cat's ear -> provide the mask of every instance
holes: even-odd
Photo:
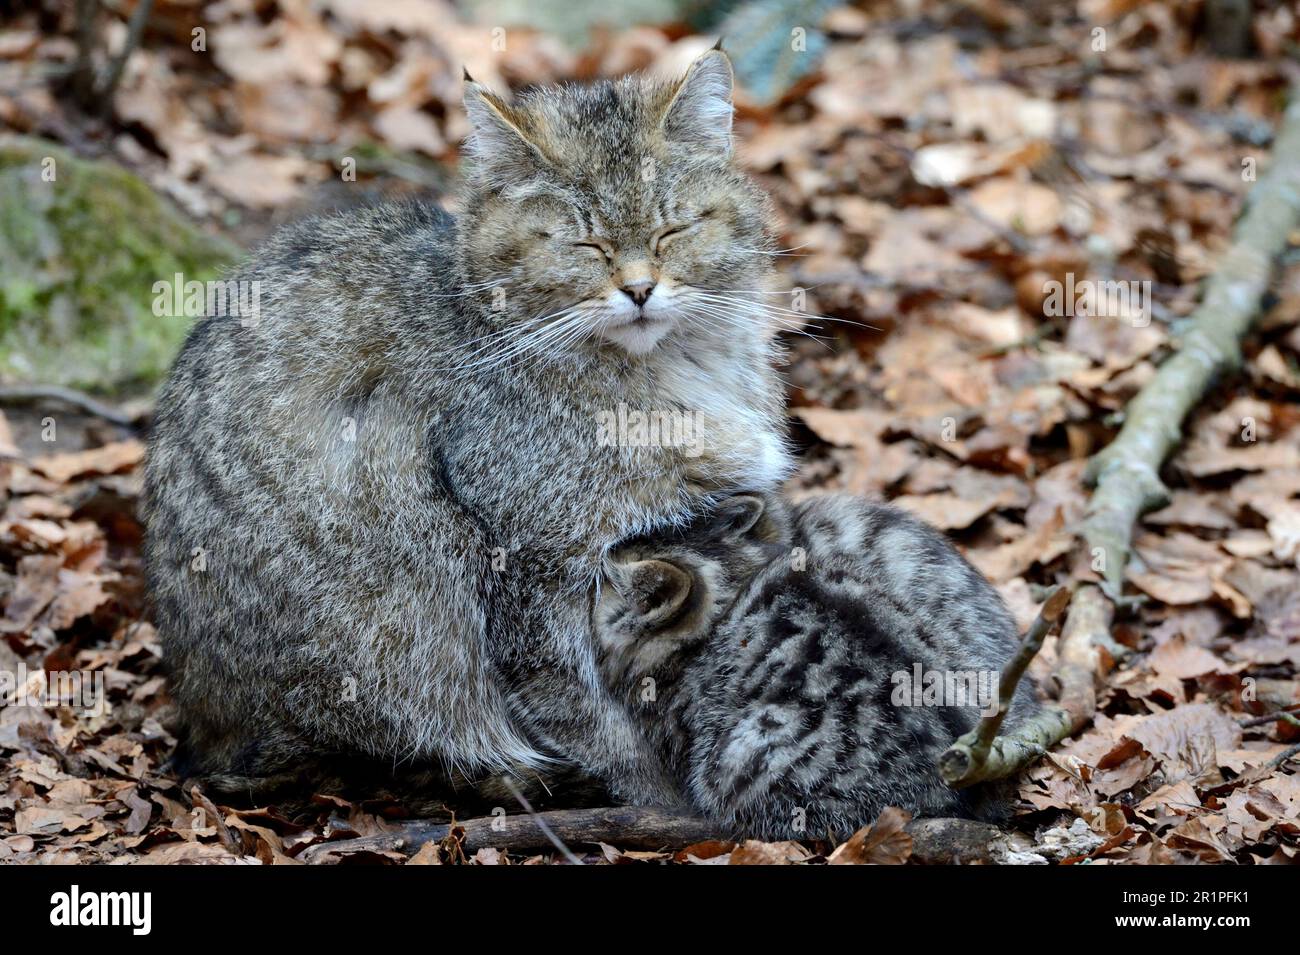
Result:
[[[729,58],[719,47],[714,47],[695,60],[673,94],[663,118],[663,128],[666,138],[671,142],[707,153],[724,157],[730,156],[732,145],[731,132],[732,128],[734,75]]]
[[[470,159],[473,177],[494,187],[500,187],[518,182],[535,174],[545,163],[545,157],[541,150],[523,131],[509,107],[502,99],[483,85],[468,79],[466,74],[464,105],[471,128],[471,134],[465,146]]]
[[[619,590],[640,618],[643,625],[651,628],[666,624],[675,618],[689,596],[692,585],[691,574],[673,563],[654,559],[634,562],[623,567],[623,585]]]
[[[750,533],[765,516],[767,508],[762,496],[750,494],[736,494],[726,499],[719,504],[714,514],[713,532],[724,539],[733,540]]]

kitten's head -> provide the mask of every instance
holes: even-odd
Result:
[[[461,240],[469,288],[495,296],[493,313],[518,326],[539,352],[589,343],[613,345],[632,355],[652,351],[668,334],[764,335],[758,322],[742,313],[734,300],[741,290],[761,290],[770,270],[769,204],[765,196],[733,165],[731,152],[732,70],[726,54],[716,48],[698,58],[683,78],[669,83],[638,75],[587,85],[537,88],[511,105],[478,83],[466,82],[465,104],[473,131],[468,143],[470,182]]]
[[[601,585],[593,606],[593,630],[603,673],[612,686],[624,685],[651,671],[673,656],[705,640],[740,590],[764,567],[790,550],[791,530],[786,506],[777,498],[740,493],[721,502],[715,510],[686,527],[629,541],[609,551],[604,565]]]

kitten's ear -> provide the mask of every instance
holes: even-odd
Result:
[[[649,627],[664,625],[673,619],[685,603],[691,591],[692,581],[690,573],[676,565],[662,560],[643,560],[624,566],[623,585],[620,589],[626,599],[640,617],[643,624]]]
[[[664,114],[663,129],[668,141],[726,158],[731,153],[732,97],[734,82],[732,67],[728,56],[716,46],[696,59],[678,86]]]
[[[523,132],[506,103],[482,84],[467,80],[464,95],[464,104],[472,132],[465,147],[471,161],[473,176],[495,188],[515,183],[536,173],[545,163],[545,157],[540,148]]]
[[[717,507],[714,518],[714,532],[725,539],[736,539],[748,533],[758,525],[766,513],[766,504],[761,496],[750,494],[736,494],[722,501]]]

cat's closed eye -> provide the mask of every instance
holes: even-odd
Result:
[[[693,228],[695,224],[695,222],[668,227],[658,232],[652,240],[650,252],[655,256],[659,256],[662,248],[669,239],[682,234]]]
[[[607,260],[612,259],[613,252],[609,245],[600,241],[579,241],[572,243],[572,248],[593,251],[599,254]]]
[[[659,257],[663,246],[667,244],[669,240],[693,231],[716,214],[716,209],[711,206],[695,214],[691,220],[665,225],[651,238],[650,249],[653,256]]]

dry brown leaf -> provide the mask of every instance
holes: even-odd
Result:
[[[1060,224],[1063,208],[1060,198],[1054,190],[1036,183],[1009,177],[1001,177],[984,182],[970,193],[969,200],[971,206],[987,219],[1003,227],[1034,236],[1047,235]]]
[[[251,207],[271,208],[291,202],[300,196],[304,176],[309,172],[317,172],[317,168],[297,156],[277,156],[260,153],[249,153],[218,162],[208,171],[207,180],[218,192],[235,202]]]
[[[1023,574],[1035,564],[1048,565],[1071,549],[1074,544],[1074,535],[1062,530],[1064,522],[1059,515],[1055,521],[1045,524],[1033,531],[1024,533],[1010,541],[992,549],[973,549],[967,553],[968,559],[987,577],[995,583],[1002,583]]]
[[[864,409],[840,410],[826,408],[807,407],[794,410],[794,414],[805,422],[818,437],[831,444],[843,447],[879,447],[878,437],[892,421],[891,415],[886,411]]]
[[[790,841],[770,843],[752,840],[746,840],[731,852],[728,865],[788,865],[803,862],[812,857],[812,853],[797,842]]]
[[[21,459],[22,455],[14,441],[12,430],[6,417],[0,411],[0,459],[10,458],[15,459]]]
[[[1239,723],[1209,704],[1190,704],[1142,718],[1125,733],[1163,763],[1166,778],[1172,781],[1183,778],[1198,782],[1213,782],[1219,779],[1219,750],[1233,750],[1241,744],[1242,732]]]
[[[996,507],[998,502],[994,499],[970,500],[948,492],[921,496],[905,495],[896,498],[891,502],[941,530],[957,530],[969,527]]]
[[[1167,834],[1166,842],[1170,847],[1190,852],[1197,856],[1202,862],[1213,863],[1232,861],[1232,851],[1222,842],[1221,833],[1214,833],[1207,824],[1216,819],[1225,826],[1227,821],[1220,816],[1194,816],[1181,823]]]
[[[7,632],[17,632],[27,630],[58,593],[58,577],[63,561],[61,556],[29,555],[21,559],[18,564],[18,580],[6,605],[4,619],[0,623],[0,630]]]
[[[827,861],[833,865],[879,864],[886,865],[904,865],[912,855],[913,837],[905,830],[912,818],[910,813],[896,807],[885,807],[875,822],[859,830],[844,843],[835,849]]]
[[[1204,477],[1236,471],[1256,471],[1280,469],[1291,470],[1300,468],[1300,449],[1290,444],[1276,443],[1258,443],[1246,446],[1230,447],[1207,446],[1203,443],[1193,442],[1175,459],[1177,464],[1195,477]]]
[[[1165,641],[1145,658],[1144,664],[1157,674],[1168,676],[1178,679],[1191,679],[1208,673],[1228,671],[1229,667],[1223,660],[1201,647],[1188,644],[1181,635]]]
[[[145,450],[142,442],[132,439],[112,443],[86,451],[60,453],[35,457],[30,462],[33,469],[56,481],[65,483],[75,478],[118,473],[138,465],[143,459]]]
[[[437,124],[431,116],[417,109],[403,106],[397,106],[382,111],[374,119],[375,132],[394,149],[406,151],[419,151],[431,156],[438,156],[447,151],[447,144]]]
[[[435,841],[429,841],[424,843],[416,853],[411,856],[407,863],[409,865],[443,865],[441,851],[439,843]]]

